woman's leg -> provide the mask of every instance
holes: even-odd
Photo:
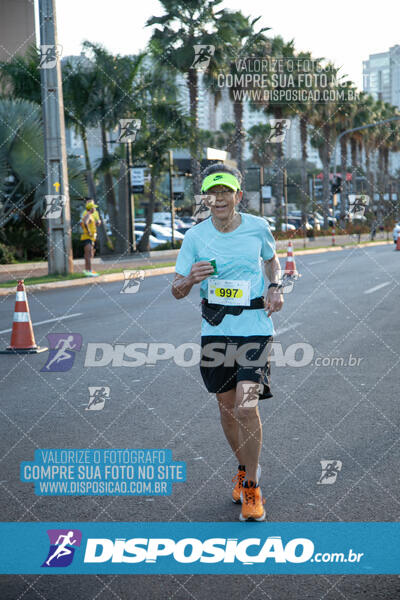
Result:
[[[239,464],[247,464],[241,460],[242,454],[239,441],[239,423],[235,413],[236,395],[235,388],[226,392],[216,394],[219,405],[220,415],[222,427],[226,438],[232,449],[236,457]]]
[[[240,464],[246,465],[246,478],[257,483],[257,471],[262,442],[262,426],[258,408],[259,390],[259,384],[252,381],[239,381],[236,388],[235,419],[239,426],[238,437],[241,460]]]

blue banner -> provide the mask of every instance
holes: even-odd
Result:
[[[400,574],[400,550],[399,545],[400,523],[389,522],[377,523],[354,522],[287,523],[283,522],[268,523],[211,522],[205,523],[172,522],[134,523],[99,522],[49,523],[16,522],[12,523],[0,523],[1,544],[0,549],[0,574],[281,574]]]
[[[146,495],[150,496],[171,495],[173,483],[186,481],[186,464],[181,461],[173,461],[172,451],[167,449],[37,449],[35,453],[34,461],[22,461],[20,468],[20,477],[23,482],[34,483],[35,495],[60,496],[121,496]]]

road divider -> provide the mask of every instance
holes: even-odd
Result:
[[[36,326],[46,324],[53,322],[57,322],[69,319],[80,316],[84,313],[74,313],[74,314],[57,317],[40,321],[33,323],[32,322],[32,326]],[[2,330],[1,329],[0,334],[3,334],[11,332],[13,330],[10,328],[8,329]]]

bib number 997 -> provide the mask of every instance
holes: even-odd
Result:
[[[230,298],[240,298],[243,296],[243,292],[241,289],[233,288],[216,288],[215,291],[216,296]]]

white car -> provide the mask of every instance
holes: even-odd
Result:
[[[397,244],[397,240],[400,234],[400,222],[396,223],[394,228],[393,231],[393,240],[395,244]]]
[[[162,242],[154,236],[150,234],[149,239],[149,245],[150,249],[154,249],[158,247]],[[135,237],[137,245],[140,241],[143,235],[143,231],[139,231],[135,230]]]
[[[171,213],[167,212],[154,212],[153,217],[153,222],[154,224],[158,224],[169,227],[171,226]],[[175,228],[178,228],[184,226],[184,224],[176,215],[174,219],[174,224]]]
[[[171,241],[172,237],[172,232],[171,228],[153,223],[151,227],[151,234],[160,241],[158,243],[163,243],[169,241]],[[144,231],[146,227],[146,223],[139,223],[135,222],[135,230],[140,231]],[[177,231],[174,231],[174,236],[175,240],[183,240],[185,236]]]
[[[263,217],[268,223],[270,227],[271,231],[276,231],[275,217]],[[296,227],[288,223],[281,223],[281,228],[283,232],[289,231],[296,230]]]

